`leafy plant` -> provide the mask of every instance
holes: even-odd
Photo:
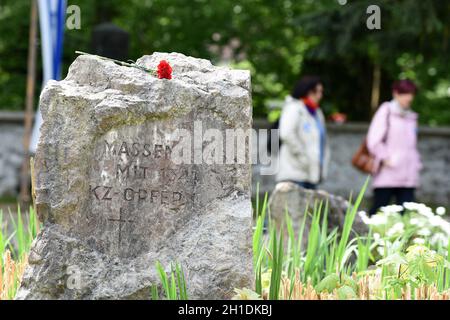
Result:
[[[27,256],[32,242],[38,233],[40,226],[36,215],[33,208],[30,207],[28,214],[23,214],[18,206],[16,217],[9,211],[10,220],[13,227],[11,234],[8,234],[8,222],[4,218],[3,210],[0,210],[0,299],[13,299],[19,286],[21,278],[27,263]]]
[[[384,239],[383,242],[377,241],[381,245],[386,241],[392,242],[396,239],[403,238],[408,245],[419,244],[429,245],[432,249],[437,250],[445,249],[450,238],[450,223],[441,216],[446,213],[443,207],[437,208],[435,213],[430,207],[423,204],[417,203],[405,203],[402,205],[392,205],[381,208],[379,212],[371,217],[368,217],[364,212],[360,212],[361,219],[373,230],[373,236],[379,239]]]
[[[187,288],[184,273],[182,267],[177,263],[172,263],[171,268],[170,275],[166,273],[163,267],[158,260],[156,263],[156,268],[167,300],[188,300]],[[157,300],[159,299],[159,294],[157,286],[153,285],[151,289],[151,295],[152,299]]]
[[[267,205],[267,194],[263,203],[256,206],[260,211],[257,216],[253,241],[256,285],[254,294],[241,294],[241,298],[246,299],[261,297],[265,299],[386,299],[443,299],[450,298],[449,261],[450,244],[439,248],[441,255],[430,249],[421,255],[414,254],[419,249],[409,246],[411,233],[406,231],[394,237],[383,235],[370,229],[368,234],[351,237],[353,223],[368,183],[366,180],[353,205],[348,208],[342,231],[335,228],[330,231],[328,227],[328,203],[315,203],[311,211],[307,209],[300,227],[296,234],[289,213],[285,213],[286,239],[282,241],[284,226],[278,229],[269,216],[265,225]],[[305,249],[302,241],[307,219],[309,220],[309,232]],[[264,234],[266,224],[268,232]],[[447,255],[447,259],[442,258]]]
[[[283,236],[281,232],[279,238],[277,242],[277,233],[275,228],[271,228],[271,252],[269,253],[270,257],[270,264],[272,272],[271,273],[271,278],[269,294],[269,298],[272,300],[278,300],[279,296],[279,292],[281,283],[281,279],[283,267]]]

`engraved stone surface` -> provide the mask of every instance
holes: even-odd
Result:
[[[70,67],[68,75],[63,81],[49,81],[41,96],[40,105],[44,121],[36,157],[36,203],[39,216],[44,225],[31,250],[28,266],[16,299],[150,299],[150,285],[159,283],[155,268],[156,261],[167,267],[173,262],[180,262],[186,273],[189,298],[229,298],[235,287],[251,287],[253,278],[251,245],[252,213],[250,196],[251,162],[222,151],[231,146],[249,158],[250,141],[241,142],[232,134],[236,129],[249,130],[252,123],[250,77],[249,72],[213,66],[209,61],[187,57],[181,54],[155,53],[138,59],[137,64],[154,70],[161,59],[167,60],[173,67],[173,80],[159,79],[135,68],[124,67],[92,56],[79,56]]]

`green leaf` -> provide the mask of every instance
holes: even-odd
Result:
[[[357,297],[355,291],[349,286],[345,285],[337,289],[337,294],[339,299],[341,300],[356,299]]]
[[[407,265],[409,263],[408,262],[405,257],[405,255],[399,252],[396,252],[392,254],[381,260],[377,261],[376,265],[397,265],[397,266],[401,264]]]
[[[151,290],[151,299],[154,300],[159,300],[158,288],[157,285],[152,285]]]
[[[322,279],[316,287],[316,291],[321,293],[322,292],[326,291],[330,293],[332,293],[338,286],[340,281],[339,276],[335,274],[331,274]]]
[[[353,206],[352,207],[349,201],[349,209],[347,211],[345,218],[340,242],[339,243],[337,251],[337,261],[339,269],[343,268],[343,261],[345,252],[352,227],[354,220],[360,204],[362,200],[370,179],[370,177],[368,177],[359,193],[358,197]]]
[[[351,277],[346,274],[344,274],[340,277],[342,278],[341,283],[342,285],[351,287],[356,294],[358,291],[358,285],[356,281]]]

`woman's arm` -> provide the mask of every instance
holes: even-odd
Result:
[[[298,136],[298,126],[301,124],[300,113],[294,104],[287,104],[284,109],[281,116],[279,125],[280,129],[280,137],[283,143],[287,145],[292,155],[299,156],[304,150],[301,145],[301,140]]]
[[[386,144],[384,140],[386,136],[388,128],[388,119],[389,105],[383,104],[375,114],[370,125],[367,136],[367,146],[370,152],[375,158],[375,169],[378,170],[379,166],[388,159],[388,153]]]

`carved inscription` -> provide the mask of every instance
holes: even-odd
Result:
[[[129,142],[122,142],[118,144],[114,143],[110,143],[105,140],[105,154],[112,156],[119,156],[124,155],[130,157],[130,156],[134,157],[141,156],[147,158],[151,157],[157,159],[164,158],[169,160],[171,153],[172,149],[169,145],[156,144],[152,145],[147,143]]]
[[[120,191],[114,191],[112,186],[96,186],[90,186],[90,191],[93,196],[96,200],[103,201],[110,201],[117,198],[126,201],[149,201],[150,203],[154,203],[162,205],[167,205],[172,204],[179,205],[184,201],[183,197],[183,193],[178,191],[160,190],[152,190],[140,189],[126,188]]]
[[[121,245],[122,239],[122,232],[123,224],[127,223],[131,223],[135,222],[133,220],[125,219],[124,216],[124,211],[122,207],[120,209],[119,217],[114,219],[114,218],[107,219],[112,222],[117,222],[119,225],[118,240],[118,244],[119,250]]]
[[[91,211],[88,218],[91,224],[101,231],[106,242],[95,242],[95,246],[101,250],[113,253],[117,252],[122,257],[133,255],[133,250],[143,250],[154,243],[146,240],[152,234],[170,232],[175,228],[178,220],[183,221],[183,212],[190,212],[185,210],[186,205],[193,202],[194,192],[190,188],[198,181],[197,172],[193,166],[185,165],[175,165],[170,158],[172,150],[172,145],[165,143],[143,143],[148,135],[149,128],[137,130],[126,128],[120,134],[116,132],[108,133],[104,139],[99,139],[94,152],[94,156],[90,174],[89,189]],[[124,137],[135,137],[125,141]]]

